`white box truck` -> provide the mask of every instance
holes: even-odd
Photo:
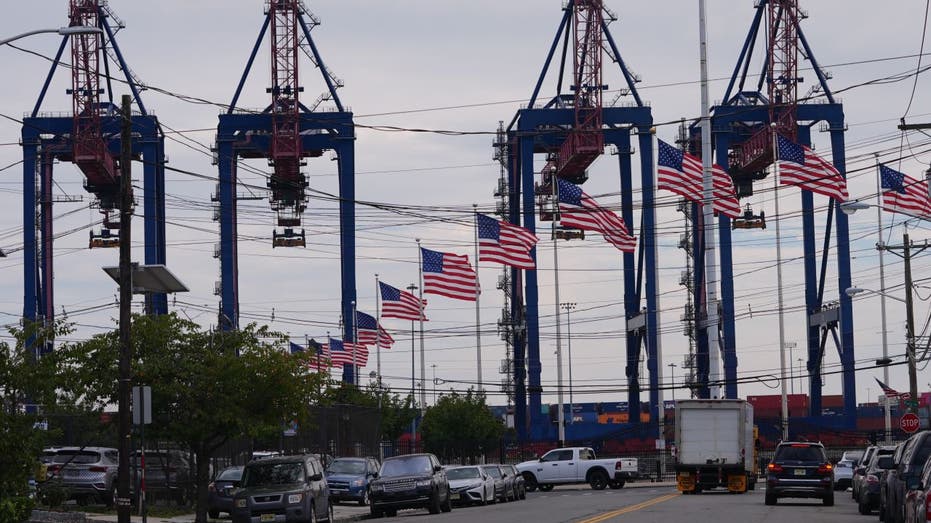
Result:
[[[718,487],[726,487],[729,491],[742,493],[755,488],[756,479],[755,464],[755,440],[752,405],[741,399],[689,399],[677,401],[675,410],[676,474],[678,491],[688,494]]]

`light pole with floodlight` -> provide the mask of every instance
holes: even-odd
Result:
[[[53,33],[65,36],[101,33],[103,32],[101,28],[84,26],[69,26],[71,27],[66,27],[43,29],[39,29],[25,32],[18,35],[0,40],[0,45],[5,45],[16,40],[29,36],[37,34],[49,33]]]

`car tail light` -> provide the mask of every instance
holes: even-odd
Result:
[[[49,473],[58,473],[61,469],[60,465],[52,465],[48,466],[47,471]]]
[[[90,472],[94,472],[98,473],[105,472],[107,471],[106,467],[100,466],[93,466],[88,468],[89,473]]]
[[[616,461],[615,468],[616,472],[618,470],[622,470],[623,466],[623,463],[620,461]]]
[[[865,477],[866,482],[870,484],[878,484],[879,480],[877,476],[872,474],[870,474]]]
[[[779,473],[783,472],[783,468],[781,465],[773,463],[769,463],[767,467],[767,471],[775,473]]]
[[[833,467],[830,463],[827,463],[820,465],[817,471],[820,474],[829,474],[833,471]]]

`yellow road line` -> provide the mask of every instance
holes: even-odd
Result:
[[[606,513],[595,516],[591,518],[580,521],[579,523],[599,523],[611,518],[614,517],[643,509],[653,505],[667,501],[679,496],[679,493],[675,493],[666,495],[643,502]]]

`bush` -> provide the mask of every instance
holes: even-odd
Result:
[[[0,522],[20,523],[26,521],[30,518],[31,512],[35,504],[31,498],[22,496],[0,499]]]

